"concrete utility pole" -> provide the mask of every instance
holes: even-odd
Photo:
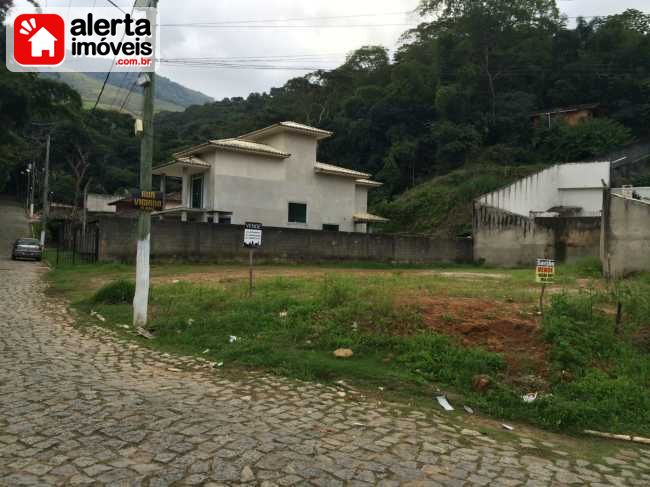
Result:
[[[49,132],[46,138],[46,154],[44,166],[43,191],[43,203],[41,223],[42,225],[40,238],[40,242],[43,247],[45,245],[46,229],[49,216],[49,171],[50,161],[51,139],[51,135]]]
[[[151,221],[150,213],[141,209],[138,216],[138,235],[136,265],[136,286],[133,304],[133,323],[137,328],[147,325],[150,276],[150,243]],[[141,145],[140,168],[140,191],[152,191],[153,131],[154,104],[155,90],[155,67],[153,72],[144,74],[144,80],[142,84],[144,88],[143,131]],[[155,59],[156,25],[152,26],[154,54]],[[157,8],[158,0],[151,0],[149,4],[152,8]]]

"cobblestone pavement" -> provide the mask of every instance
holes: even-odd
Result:
[[[325,387],[258,375],[246,376],[233,380],[190,359],[178,359],[129,344],[98,329],[83,332],[73,326],[64,306],[44,298],[43,268],[37,264],[0,261],[0,486],[36,485],[260,485],[264,486],[309,485],[332,486],[352,485],[413,486],[442,485],[650,485],[650,451],[633,447],[617,450],[601,459],[580,459],[566,447],[531,432],[502,433],[512,437],[511,441],[483,435],[439,412],[400,410]]]

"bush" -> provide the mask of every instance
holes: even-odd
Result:
[[[351,280],[329,275],[328,274],[323,281],[318,293],[320,301],[326,306],[330,308],[338,307],[350,301],[356,293],[356,290],[354,284]]]
[[[601,260],[597,257],[587,257],[579,260],[574,264],[575,272],[578,277],[585,278],[589,278],[598,279],[603,276],[603,270]]]
[[[97,304],[126,304],[132,302],[135,294],[135,285],[133,282],[125,280],[119,280],[108,284],[99,289],[93,296],[92,301]]]

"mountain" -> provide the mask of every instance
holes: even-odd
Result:
[[[139,73],[111,73],[99,104],[100,108],[118,110],[133,113],[140,113],[142,105],[142,88],[134,86]],[[170,111],[179,112],[192,105],[200,105],[214,101],[209,96],[181,85],[165,77],[157,75],[156,94],[156,111]],[[86,106],[93,106],[101,89],[107,73],[43,73],[42,76],[64,82],[79,92]],[[127,100],[127,95],[133,86],[133,90]]]

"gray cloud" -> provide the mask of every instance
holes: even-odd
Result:
[[[189,27],[177,28],[163,27],[161,33],[162,56],[168,58],[222,57],[227,58],[309,55],[328,56],[292,62],[278,60],[272,65],[317,68],[332,68],[340,64],[349,52],[363,45],[378,44],[391,48],[395,47],[401,34],[407,27],[403,25],[386,26],[385,24],[417,24],[419,18],[412,14],[298,22],[291,24],[306,24],[323,23],[343,25],[382,24],[382,27],[371,27],[265,29],[200,29]],[[301,18],[403,12],[413,12],[420,0],[160,0],[161,24]],[[245,96],[252,92],[264,92],[275,86],[281,86],[290,78],[304,74],[309,71],[225,69],[214,67],[163,66],[159,72],[185,85],[219,99],[224,97]],[[557,0],[562,12],[571,17],[581,15],[588,16],[618,13],[628,8],[647,9],[649,0]],[[58,4],[67,6],[69,0],[50,0],[50,5]],[[87,5],[90,0],[74,0],[72,4]],[[117,0],[126,7],[132,0]],[[98,5],[106,4],[106,0],[92,0]]]

